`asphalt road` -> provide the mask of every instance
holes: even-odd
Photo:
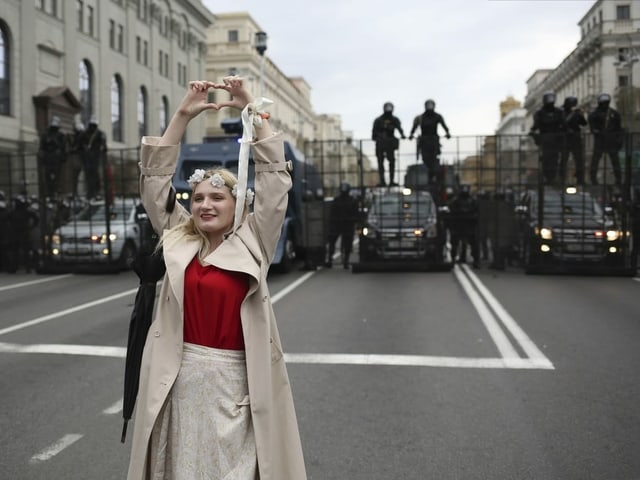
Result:
[[[295,400],[309,479],[388,480],[404,479],[579,480],[640,480],[640,278],[527,275],[516,269],[501,272],[457,266],[451,273],[351,273],[340,268],[272,275],[270,282]],[[20,480],[125,479],[131,438],[120,444],[122,382],[128,322],[137,285],[136,275],[0,275],[0,479]]]

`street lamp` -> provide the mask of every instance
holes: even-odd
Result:
[[[264,65],[265,59],[264,54],[267,49],[267,35],[265,31],[260,31],[255,33],[255,46],[256,50],[261,57],[260,72],[260,96],[263,97],[264,95]]]

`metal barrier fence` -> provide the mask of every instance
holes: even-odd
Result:
[[[55,194],[46,194],[53,184],[47,184],[43,170],[39,168],[37,154],[33,153],[9,152],[0,152],[0,270],[12,272],[20,268],[40,271],[51,270],[62,263],[51,261],[60,258],[62,251],[59,244],[62,226],[78,235],[67,234],[73,241],[65,247],[67,253],[73,251],[80,255],[75,263],[99,263],[102,267],[119,268],[130,262],[135,251],[132,242],[121,244],[116,232],[120,227],[131,233],[131,219],[129,215],[122,223],[126,205],[133,204],[138,196],[138,172],[139,148],[110,150],[105,157],[92,159],[98,164],[99,184],[96,194],[88,199],[89,189],[86,173],[80,158],[71,154],[67,157],[55,179]],[[79,240],[83,236],[90,237],[89,230],[93,232],[100,230],[99,238],[91,241]],[[137,236],[143,232],[139,224],[135,229]],[[136,238],[135,245],[139,245],[141,240]],[[100,261],[92,262],[97,255]]]

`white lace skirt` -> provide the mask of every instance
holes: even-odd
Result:
[[[148,471],[150,480],[258,480],[256,448],[249,403],[245,355],[244,351],[223,350],[185,343],[181,368],[171,392],[160,413],[152,432],[150,445]]]

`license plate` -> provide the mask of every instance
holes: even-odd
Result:
[[[72,247],[70,248],[65,250],[65,253],[69,255],[86,255],[90,253],[90,248],[88,247]]]
[[[389,240],[387,243],[387,248],[396,249],[401,247],[402,245],[402,244],[401,240]]]
[[[596,249],[596,245],[587,243],[573,243],[569,244],[566,244],[564,249],[568,252],[594,252]]]

